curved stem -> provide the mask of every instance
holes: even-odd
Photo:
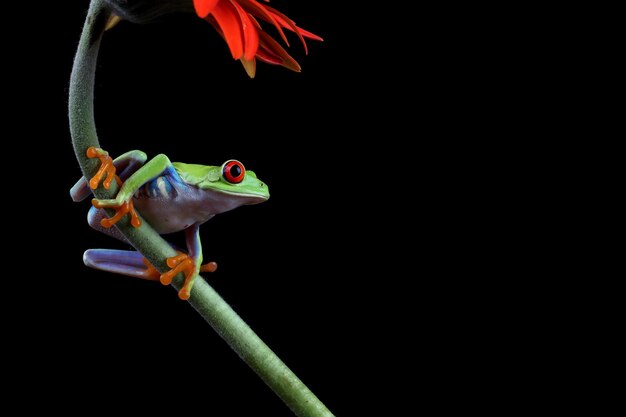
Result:
[[[324,405],[250,328],[205,280],[197,280],[188,301],[231,347],[299,417],[332,417],[333,415]],[[90,179],[98,170],[98,161],[87,158],[86,151],[90,146],[100,147],[96,132],[93,107],[94,81],[98,52],[105,25],[110,13],[105,6],[104,0],[92,0],[83,30],[71,74],[69,96],[69,111],[70,131],[75,152],[84,176]],[[129,242],[161,272],[168,271],[165,259],[177,255],[170,245],[145,222],[140,228],[133,228],[126,218],[115,225],[122,232]],[[100,187],[93,192],[98,199],[113,199],[118,192],[114,182],[109,190]],[[182,287],[183,277],[180,273],[172,283],[177,290]]]

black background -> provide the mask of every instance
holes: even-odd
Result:
[[[104,35],[96,76],[95,111],[100,144],[113,155],[139,148],[151,156],[164,152],[174,161],[215,165],[236,157],[270,186],[271,199],[264,204],[240,208],[212,219],[201,230],[205,259],[219,262],[218,272],[205,278],[337,416],[358,415],[359,406],[369,410],[387,380],[376,375],[390,366],[377,347],[392,330],[387,315],[390,294],[414,272],[395,275],[396,257],[417,251],[406,222],[400,226],[398,217],[405,198],[384,184],[413,181],[406,174],[406,159],[398,145],[407,138],[394,133],[396,114],[384,117],[382,110],[396,105],[388,97],[391,79],[379,71],[391,56],[376,32],[364,32],[361,18],[331,2],[280,1],[272,5],[294,19],[301,26],[325,38],[324,43],[310,42],[307,57],[295,36],[291,36],[289,52],[301,63],[302,74],[259,63],[255,80],[250,80],[211,25],[192,15],[172,15],[150,25],[121,24]],[[18,106],[29,118],[21,123],[22,131],[37,132],[37,145],[26,150],[41,170],[27,170],[44,192],[34,195],[22,189],[18,192],[46,213],[22,224],[41,250],[24,262],[36,267],[31,278],[19,286],[32,302],[18,304],[12,314],[29,324],[17,326],[25,344],[39,352],[30,358],[36,365],[25,387],[54,391],[62,374],[68,396],[55,397],[51,407],[65,409],[80,407],[71,401],[71,395],[102,407],[116,407],[128,399],[130,408],[201,406],[215,415],[254,415],[291,416],[291,412],[170,287],[85,268],[80,257],[87,248],[129,248],[90,229],[85,220],[90,203],[72,203],[67,192],[80,175],[72,149],[66,115],[69,74],[89,2],[65,2],[46,16],[38,16],[37,49],[46,59],[25,52],[24,65],[12,68],[29,77],[28,90],[38,98]],[[397,232],[409,239],[407,244],[397,244]]]

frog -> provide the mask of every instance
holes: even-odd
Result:
[[[100,159],[100,166],[96,174],[88,181],[84,176],[70,190],[71,199],[76,202],[86,200],[99,185],[109,189],[114,181],[120,187],[115,199],[93,199],[88,215],[88,224],[96,230],[128,243],[120,231],[112,227],[127,214],[133,227],[141,227],[145,220],[158,234],[165,235],[180,232],[185,233],[186,251],[179,251],[178,255],[167,259],[168,271],[160,274],[138,251],[111,249],[88,249],[83,256],[83,262],[89,267],[118,274],[150,280],[157,280],[168,286],[179,272],[183,272],[185,277],[184,283],[178,293],[179,298],[185,300],[189,298],[195,280],[201,272],[214,272],[218,267],[214,261],[204,265],[200,235],[200,226],[215,216],[241,206],[258,204],[269,200],[269,187],[238,160],[230,159],[218,166],[173,162],[164,154],[160,154],[149,160],[144,152],[137,150],[127,152],[113,160],[105,149],[90,147],[87,151],[87,157]],[[113,209],[114,215],[109,218],[105,209]]]

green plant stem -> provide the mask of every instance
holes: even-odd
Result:
[[[333,415],[324,405],[250,328],[205,280],[197,279],[188,301],[231,347],[299,417],[332,417]],[[89,179],[97,172],[99,161],[87,158],[86,151],[89,147],[100,147],[96,132],[93,107],[93,95],[96,64],[99,48],[105,25],[110,13],[105,6],[103,0],[92,0],[80,40],[71,75],[69,95],[69,114],[70,128],[74,150],[84,176]],[[177,254],[169,244],[144,221],[140,228],[133,228],[126,217],[115,225],[129,242],[161,272],[169,270],[164,260]],[[93,194],[100,199],[114,198],[117,193],[117,188],[114,183],[109,191],[100,186]],[[183,278],[180,273],[172,283],[177,290],[182,286]]]

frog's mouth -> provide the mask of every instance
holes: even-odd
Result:
[[[252,205],[261,203],[266,201],[270,198],[269,193],[236,193],[225,191],[219,191],[224,194],[232,196],[237,197],[238,200],[242,202],[242,204],[248,205]]]
[[[250,195],[245,197],[249,198],[249,202],[244,203],[247,205],[252,205],[261,203],[266,201],[269,199],[269,195]]]

